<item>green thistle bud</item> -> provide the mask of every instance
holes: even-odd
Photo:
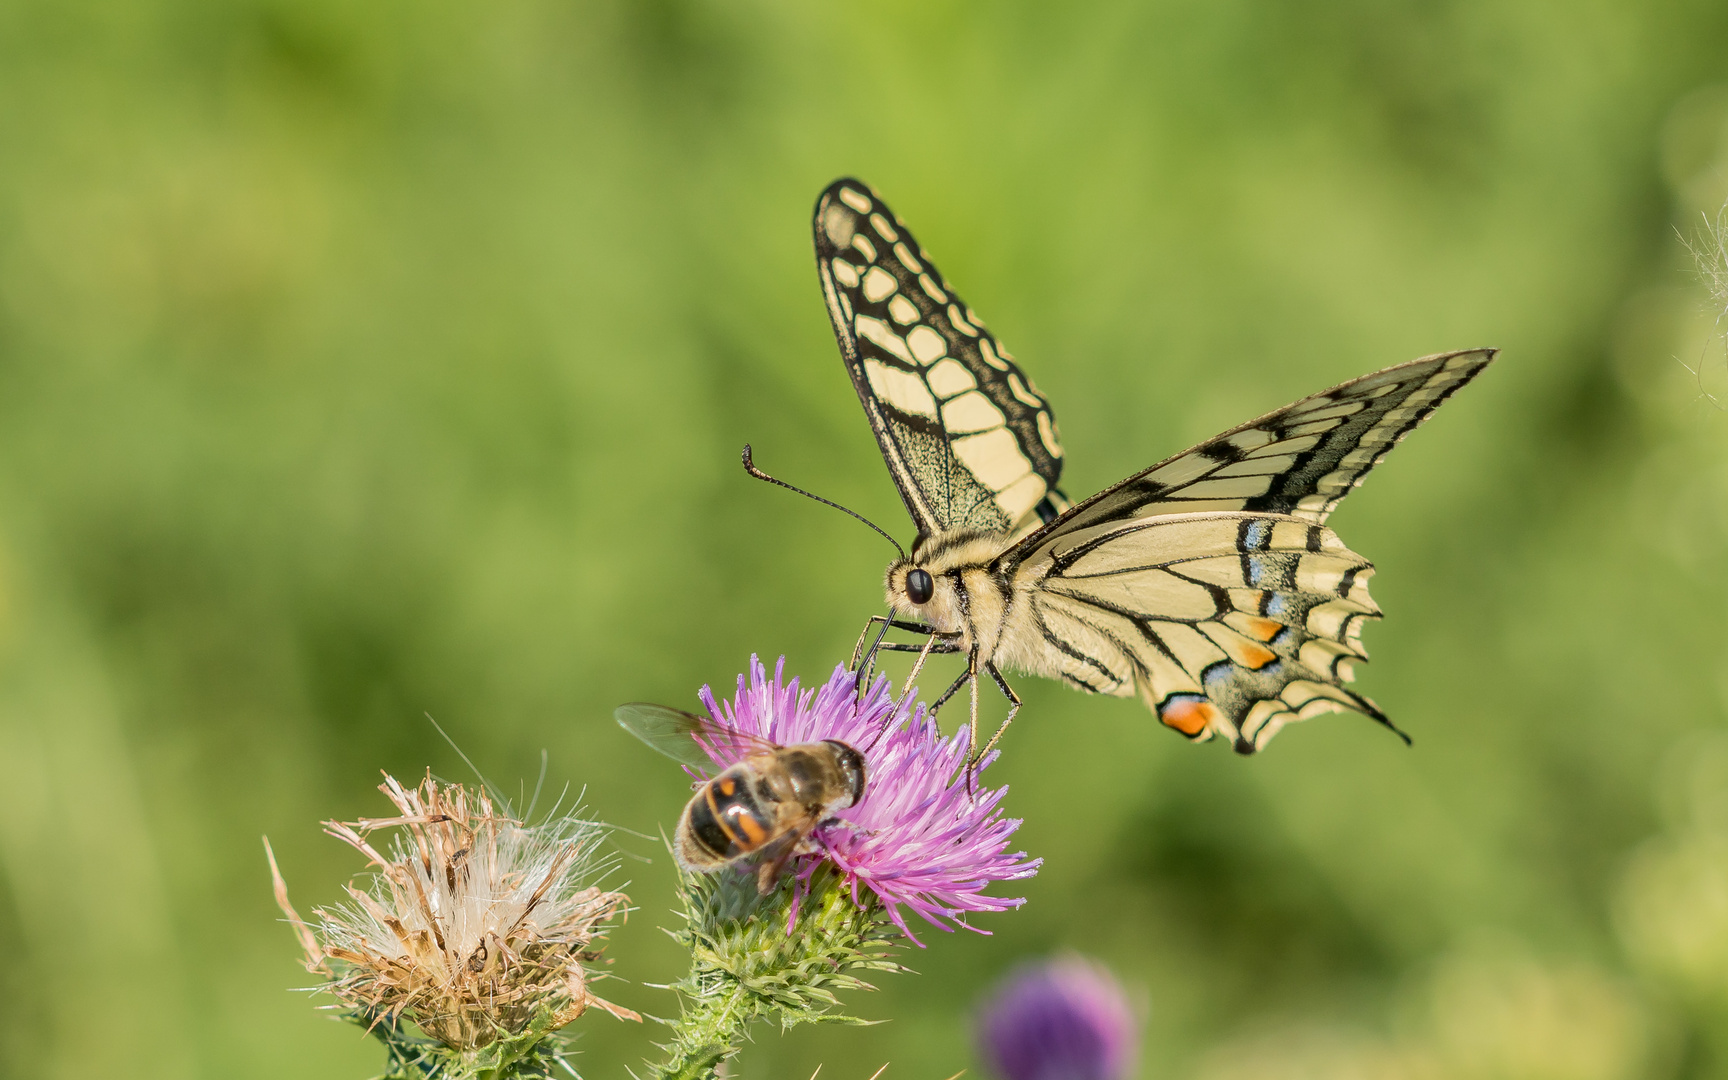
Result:
[[[782,1029],[813,1022],[862,1024],[866,1021],[837,1012],[839,991],[873,988],[857,974],[863,971],[903,971],[888,953],[903,936],[873,893],[855,900],[841,875],[827,865],[818,868],[805,885],[788,876],[768,896],[759,895],[754,875],[731,868],[712,874],[685,874],[680,885],[684,928],[670,933],[693,957],[690,972],[674,987],[684,999],[684,1010],[665,1049],[667,1058],[654,1072],[664,1080],[705,1080],[739,1048],[744,1030],[757,1020],[777,1023]]]

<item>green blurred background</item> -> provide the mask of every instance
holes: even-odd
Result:
[[[1728,1077],[1727,415],[1710,398],[1728,386],[1711,304],[1682,241],[1728,197],[1728,7],[1710,0],[829,4],[668,0],[338,3],[334,0],[11,0],[0,6],[0,1074],[21,1077],[367,1077],[382,1064],[376,1044],[315,1014],[271,895],[259,835],[270,834],[301,908],[332,900],[358,861],[316,823],[383,812],[377,773],[469,775],[423,717],[432,713],[492,779],[573,785],[601,817],[648,834],[671,824],[686,790],[677,771],[614,728],[609,709],[628,698],[689,704],[704,681],[727,687],[753,651],[823,677],[876,609],[887,546],[850,520],[744,478],[737,453],[909,533],[833,346],[811,262],[807,213],[825,183],[850,172],[878,186],[1055,403],[1069,452],[1068,492],[1085,494],[1227,425],[1362,372],[1438,350],[1495,344],[1504,357],[1387,463],[1332,521],[1381,570],[1364,687],[1416,738],[1413,750],[1357,717],[1305,723],[1251,761],[1162,732],[1138,706],[1022,679],[1026,709],[995,772],[1043,869],[1020,912],[978,919],[994,936],[930,934],[913,967],[851,1003],[884,1026],[760,1033],[737,1075],[933,1078],[970,1066],[969,1005],[1016,961],[1069,947],[1102,957],[1149,1003],[1143,1076],[1220,1079]],[[681,958],[666,937],[673,878],[665,857],[626,865],[638,911],[613,940],[619,1002],[665,1015]],[[655,1034],[596,1015],[579,1021],[587,1076],[623,1076]]]

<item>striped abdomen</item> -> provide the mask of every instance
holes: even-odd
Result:
[[[742,763],[730,767],[704,786],[688,804],[678,835],[678,857],[691,869],[704,869],[742,857],[760,849],[782,831],[776,804],[765,798],[757,771]]]
[[[676,856],[689,870],[704,871],[761,852],[774,863],[781,859],[818,824],[836,810],[855,805],[865,789],[865,764],[863,756],[842,741],[827,740],[791,746],[756,754],[732,766],[701,787],[684,810],[675,839]]]

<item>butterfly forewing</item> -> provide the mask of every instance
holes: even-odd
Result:
[[[719,724],[709,718],[664,706],[634,701],[618,707],[614,715],[620,725],[653,748],[689,767],[710,772],[717,768],[716,757],[720,762],[731,763],[757,752],[774,749],[774,744],[764,739]]]
[[[1131,477],[1082,502],[1026,540],[1010,558],[1021,559],[1061,536],[1128,519],[1194,512],[1243,511],[1294,515],[1319,524],[1403,436],[1492,361],[1496,350],[1480,349],[1430,356],[1379,371],[1315,394],[1222,434]]]
[[[817,201],[813,224],[817,262],[827,304],[842,354],[897,486],[922,536],[960,528],[1011,533],[1052,518],[1068,505],[1056,487],[1063,460],[1054,417],[1041,394],[943,277],[908,228],[866,184],[849,178],[832,183]]]

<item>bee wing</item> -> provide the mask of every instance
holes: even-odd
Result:
[[[651,747],[689,767],[710,771],[719,763],[731,763],[757,752],[775,749],[775,744],[765,739],[728,727],[709,718],[669,707],[649,703],[633,702],[618,707],[614,713],[619,724]]]

